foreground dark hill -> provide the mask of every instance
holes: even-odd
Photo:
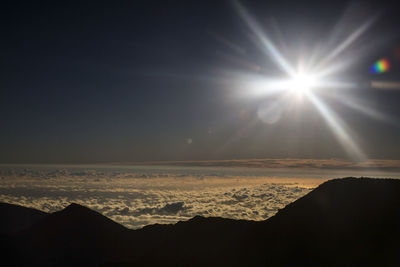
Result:
[[[372,265],[376,266],[395,265],[400,266],[400,181],[396,180],[347,178],[328,181],[317,188],[307,195],[285,207],[274,216],[265,222],[267,229],[273,229],[272,233],[268,233],[262,236],[270,241],[274,240],[279,244],[279,248],[271,245],[270,250],[275,256],[282,257],[286,255],[292,255],[285,258],[284,262],[294,264],[299,259],[308,264],[341,265]]]
[[[50,264],[63,265],[81,264],[89,265],[180,266],[325,266],[400,266],[400,180],[384,179],[345,178],[328,181],[300,199],[287,206],[270,219],[260,222],[213,218],[195,217],[191,220],[173,225],[151,225],[139,230],[130,230],[87,208],[74,204],[61,211],[46,216],[32,224],[30,228],[10,235],[3,242],[9,252],[3,259],[15,264],[30,265],[46,265]]]
[[[0,213],[1,217],[0,224],[0,234],[14,233],[25,229],[29,227],[36,222],[44,218],[48,214],[46,213],[35,209],[27,208],[22,206],[9,204],[5,203],[0,203]]]
[[[39,263],[46,262],[53,264],[57,264],[61,262],[67,265],[75,263],[73,262],[99,264],[109,260],[112,250],[118,247],[118,245],[127,235],[130,230],[95,211],[74,203],[64,209],[49,215],[42,220],[32,225],[30,229],[22,233],[22,239],[20,246],[28,254],[33,247],[33,253],[30,253],[29,258]],[[40,251],[44,251],[47,253],[36,253]]]

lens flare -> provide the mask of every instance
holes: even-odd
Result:
[[[371,73],[376,74],[380,74],[389,71],[390,67],[390,63],[388,59],[384,58],[377,61],[371,66],[370,71]]]

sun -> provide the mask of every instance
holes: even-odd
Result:
[[[339,93],[335,94],[335,99],[350,108],[374,118],[377,111],[360,104],[357,100],[346,94],[347,90],[340,94],[338,89],[353,89],[365,86],[356,81],[342,81],[339,75],[346,69],[350,68],[363,54],[354,52],[354,56],[341,58],[345,52],[358,41],[363,34],[377,21],[378,15],[367,18],[362,24],[355,28],[350,30],[349,34],[337,43],[324,47],[316,47],[314,51],[310,51],[303,55],[299,53],[297,62],[290,62],[287,58],[293,58],[292,52],[287,55],[281,53],[280,47],[276,46],[274,40],[270,39],[263,28],[251,15],[246,8],[237,1],[233,1],[236,9],[243,22],[247,25],[257,45],[261,45],[262,51],[274,65],[280,73],[279,78],[269,77],[269,72],[259,72],[266,77],[259,78],[253,75],[245,76],[246,79],[253,80],[251,86],[257,97],[270,98],[265,104],[259,106],[259,115],[266,123],[275,123],[281,118],[281,114],[292,105],[287,105],[286,99],[304,105],[312,105],[325,121],[349,156],[358,160],[367,160],[366,155],[359,146],[349,130],[350,128],[346,123],[324,100],[324,91],[333,89]],[[283,50],[288,51],[286,44],[279,40],[282,45]],[[379,115],[380,119],[387,121],[386,115]],[[335,35],[328,38],[333,40],[339,36]],[[378,87],[376,83],[371,83],[371,87]],[[345,20],[338,22],[346,24]],[[278,98],[271,98],[277,94]],[[379,65],[373,73],[377,72]]]
[[[296,74],[289,82],[289,89],[290,89],[296,92],[301,93],[311,90],[316,84],[316,80],[314,76],[307,74],[299,73],[301,74]]]

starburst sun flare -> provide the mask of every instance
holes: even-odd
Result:
[[[296,69],[295,64],[292,64],[269,37],[260,25],[239,1],[233,1],[234,6],[244,23],[255,37],[254,39],[262,50],[267,58],[273,61],[278,69],[282,71],[286,78],[278,78],[272,77],[266,74],[260,75],[256,78],[252,77],[258,81],[248,79],[252,84],[256,84],[258,96],[266,98],[272,95],[278,96],[278,100],[275,98],[271,100],[258,111],[258,115],[268,119],[260,118],[267,123],[276,123],[281,117],[280,115],[286,107],[279,99],[283,99],[292,94],[306,98],[308,103],[314,106],[316,111],[321,115],[330,129],[334,134],[337,140],[350,157],[356,160],[366,160],[367,156],[360,147],[343,118],[337,115],[335,111],[329,107],[319,95],[318,91],[327,91],[331,89],[335,90],[346,88],[357,88],[360,84],[356,82],[345,82],[340,79],[339,70],[342,71],[346,68],[350,67],[359,56],[355,52],[353,57],[340,59],[340,56],[346,52],[371,26],[377,19],[377,15],[368,18],[357,28],[341,41],[337,43],[332,47],[324,47],[328,52],[323,56],[319,53],[314,53],[309,59],[297,62],[298,68]],[[346,93],[346,89],[343,92],[338,94],[337,99],[350,108],[354,110],[376,119],[378,116],[369,116],[381,112],[366,108],[360,109],[357,101],[341,95]],[[388,122],[388,117],[384,114],[379,114],[383,121]]]

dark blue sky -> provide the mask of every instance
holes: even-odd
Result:
[[[270,105],[277,102],[277,97],[268,98],[253,96],[241,76],[271,77],[282,76],[276,65],[254,41],[254,35],[240,17],[232,1],[116,1],[74,2],[42,1],[38,3],[14,1],[1,5],[0,79],[1,88],[0,109],[1,128],[0,135],[0,163],[41,162],[74,163],[93,162],[280,157],[313,158],[349,157],[320,113],[307,101],[285,111],[279,121],[267,124],[257,116],[260,105]],[[375,24],[340,57],[344,59],[354,56],[353,66],[338,72],[337,77],[359,83],[358,88],[323,92],[321,98],[349,127],[355,141],[368,158],[400,159],[399,129],[396,120],[400,118],[400,91],[377,90],[366,85],[372,80],[400,80],[394,51],[400,43],[397,34],[399,21],[396,17],[399,10],[395,4],[379,2],[357,4],[355,9],[349,9],[351,2],[292,1],[242,1],[243,6],[247,8],[284,55],[294,64],[300,54],[312,54],[314,44],[327,42],[336,24],[345,16],[353,18],[336,27],[344,37],[377,10],[382,12]],[[388,114],[392,122],[376,120],[334,101],[337,93],[361,102],[364,107]],[[393,63],[391,71],[380,75],[371,75],[368,71],[371,64],[381,57],[388,57]],[[354,12],[354,16],[345,13],[346,9]]]

